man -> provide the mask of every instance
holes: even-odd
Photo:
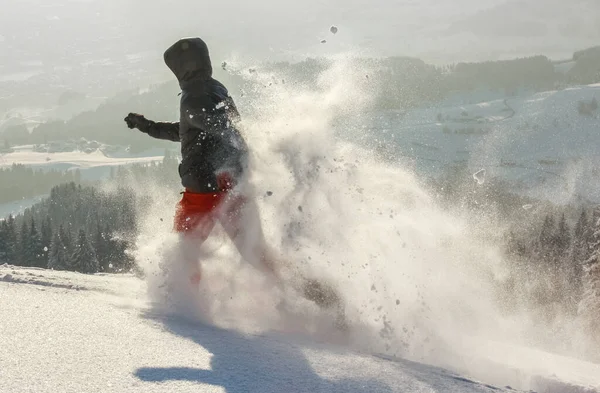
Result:
[[[267,273],[272,275],[280,282],[281,263],[276,263],[272,253],[267,248],[260,222],[256,203],[244,193],[243,184],[248,172],[248,147],[237,127],[240,117],[234,102],[224,85],[212,78],[212,67],[207,45],[199,38],[183,38],[164,52],[164,61],[178,79],[181,88],[180,121],[175,123],[150,121],[140,114],[130,113],[125,119],[128,127],[137,129],[155,138],[181,142],[182,161],[179,167],[179,174],[185,190],[176,210],[174,229],[199,245],[207,239],[215,224],[219,221],[245,260]],[[306,280],[301,287],[306,297],[325,307],[339,303],[339,299],[333,290],[313,280]],[[196,284],[201,278],[199,262],[190,257],[191,281]]]
[[[186,38],[178,41],[163,53],[165,62],[178,79],[181,88],[180,121],[175,123],[150,121],[140,114],[130,113],[125,119],[129,128],[135,128],[155,138],[181,142],[182,161],[179,167],[179,174],[185,190],[176,210],[174,229],[201,244],[209,235],[218,220],[247,261],[268,272],[274,273],[273,259],[268,257],[255,203],[236,191],[247,171],[248,161],[248,148],[236,125],[240,117],[233,100],[224,86],[212,77],[212,68],[208,48],[204,41],[199,38]],[[201,272],[197,261],[189,261],[192,269],[191,280],[196,283],[201,279]],[[252,224],[253,228],[247,228],[241,223]]]

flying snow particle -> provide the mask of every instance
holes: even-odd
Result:
[[[43,250],[46,252],[48,251],[48,247],[46,245],[46,248],[45,246]]]
[[[107,266],[112,269],[113,268],[113,264],[111,263]]]
[[[216,109],[220,109],[224,107],[225,107],[225,103],[226,102],[222,101],[220,102],[216,105]]]
[[[476,180],[479,185],[483,184],[485,182],[485,178],[486,170],[484,169],[482,169],[473,174],[473,178]]]
[[[524,210],[528,210],[532,208],[534,206],[530,204],[525,204],[527,205],[523,205],[522,207]]]
[[[332,26],[330,27],[330,31],[332,34],[336,34],[338,32],[338,28],[336,26]]]

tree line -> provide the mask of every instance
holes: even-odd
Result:
[[[506,60],[451,64],[442,66],[431,65],[417,58],[403,57],[390,57],[379,59],[357,58],[352,66],[371,71],[364,76],[378,85],[378,94],[374,104],[377,108],[404,109],[430,104],[444,99],[452,94],[481,90],[501,91],[505,94],[515,94],[522,90],[528,90],[537,92],[551,90],[575,84],[588,84],[600,82],[600,49],[592,48],[574,54],[572,61],[574,65],[564,73],[556,71],[554,62],[545,56],[535,56]],[[286,75],[286,81],[306,86],[315,86],[319,74],[325,70],[332,64],[332,59],[310,58],[297,63],[281,62],[266,65],[264,69]]]
[[[81,174],[79,170],[67,171],[35,169],[31,167],[20,164],[13,164],[9,167],[0,169],[0,203],[5,203],[35,197],[47,193],[51,187],[64,183],[70,182],[81,183]]]
[[[129,271],[133,268],[133,259],[127,252],[133,245],[133,237],[136,226],[136,204],[138,200],[133,191],[123,188],[114,193],[103,193],[92,187],[83,187],[72,182],[62,185],[53,187],[49,197],[15,217],[11,215],[0,223],[0,262],[23,266],[78,271],[84,273]]]
[[[138,186],[148,185],[152,182],[162,187],[176,188],[180,185],[177,173],[178,158],[166,150],[164,159],[160,162],[120,166],[112,171],[105,184],[112,187],[88,186],[71,182],[52,187],[49,196],[16,216],[11,215],[0,222],[0,264],[5,263],[22,266],[77,271],[84,273],[109,272],[126,272],[135,268],[130,251],[134,250],[138,216],[147,206],[147,196],[139,195],[133,190]],[[110,189],[110,191],[101,191],[99,187]]]
[[[512,303],[523,302],[534,310],[539,310],[541,316],[549,318],[559,311],[568,315],[579,316],[592,336],[596,336],[600,326],[600,206],[592,208],[582,208],[577,218],[571,225],[565,212],[549,213],[540,221],[520,231],[509,230],[506,234],[504,243],[506,252],[512,264],[510,271],[511,277],[505,281],[506,301]]]

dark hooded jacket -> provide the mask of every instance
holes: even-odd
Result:
[[[180,121],[176,123],[168,123],[150,122],[150,126],[143,131],[155,138],[181,142],[182,161],[179,167],[179,172],[183,186],[191,191],[200,193],[217,191],[217,175],[221,172],[228,172],[234,180],[242,176],[246,166],[248,151],[247,145],[236,126],[239,120],[239,114],[233,100],[224,85],[212,78],[212,68],[207,45],[199,38],[185,38],[172,45],[164,54],[164,61],[178,79],[181,88]]]

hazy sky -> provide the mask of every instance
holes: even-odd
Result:
[[[444,63],[505,58],[542,53],[553,58],[569,57],[573,51],[600,43],[600,0],[302,0],[230,0],[226,1],[172,0],[3,0],[4,8],[0,16],[0,52],[4,58],[0,65],[0,81],[16,73],[44,67],[46,73],[60,70],[72,73],[74,68],[103,65],[102,77],[112,77],[113,81],[130,78],[138,69],[168,78],[169,74],[162,62],[162,51],[181,36],[200,36],[207,39],[215,60],[220,61],[238,55],[258,60],[290,57],[304,58],[308,55],[326,55],[344,51],[353,51],[368,55],[402,55],[417,56],[429,62]],[[328,32],[331,25],[339,26],[339,31],[335,36]]]
[[[318,0],[289,1],[275,0],[182,1],[109,0],[3,0],[9,5],[0,16],[0,45],[10,53],[18,50],[10,45],[16,42],[26,48],[44,53],[67,52],[65,48],[102,51],[109,42],[116,55],[134,45],[154,49],[163,48],[177,37],[184,35],[199,35],[210,38],[225,51],[234,50],[259,56],[289,54],[321,53],[352,49],[359,49],[376,53],[420,56],[432,61],[440,62],[510,56],[511,52],[535,53],[548,51],[552,55],[566,53],[600,41],[600,1],[596,0]],[[339,33],[333,38],[327,31],[332,23],[340,27]],[[318,42],[323,38],[329,39],[325,46]]]

